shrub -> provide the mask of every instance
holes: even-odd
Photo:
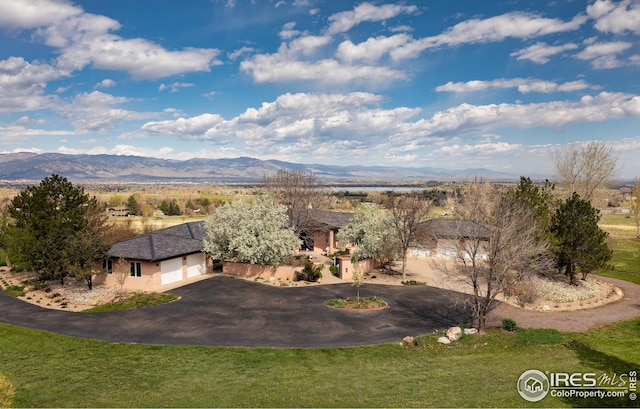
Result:
[[[317,282],[321,278],[322,274],[322,270],[324,269],[324,265],[322,264],[315,265],[315,264],[308,260],[305,263],[304,269],[300,272],[298,271],[295,272],[294,281],[302,281]]]
[[[535,284],[530,280],[526,281],[522,281],[519,285],[516,292],[519,306],[523,307],[528,304],[532,304],[537,301],[539,297],[538,290]]]
[[[24,286],[17,286],[13,285],[5,288],[5,293],[13,297],[20,297],[25,295]]]
[[[426,285],[426,282],[419,281],[413,280],[409,280],[405,281],[400,282],[404,285]]]
[[[514,331],[517,329],[517,325],[515,321],[514,320],[509,318],[506,318],[502,320],[502,328],[505,330],[510,331]]]
[[[338,267],[333,265],[332,264],[329,268],[330,273],[337,277],[339,275],[338,272]]]
[[[13,400],[15,393],[15,389],[11,382],[7,379],[0,373],[0,408],[8,408],[12,406]]]

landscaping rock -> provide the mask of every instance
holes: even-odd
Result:
[[[445,344],[450,344],[451,342],[451,340],[449,338],[445,337],[439,337],[437,341],[438,343]]]
[[[403,338],[404,343],[408,344],[409,345],[413,345],[415,344],[415,340],[414,337],[410,336],[407,336]]]
[[[478,330],[475,328],[465,328],[463,332],[467,335],[472,335],[478,333]]]
[[[462,334],[462,329],[459,327],[450,327],[446,332],[446,337],[451,341],[455,341],[459,340]]]

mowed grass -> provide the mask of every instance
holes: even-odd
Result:
[[[600,223],[601,228],[610,234],[609,244],[613,252],[610,268],[600,270],[595,273],[603,276],[620,279],[640,284],[640,240],[636,238],[637,232],[634,219],[623,214],[603,214]]]
[[[527,369],[562,372],[622,373],[640,367],[640,349],[636,347],[640,334],[640,318],[595,330],[582,334],[564,334],[552,337],[552,343],[539,342],[540,334],[521,335],[496,329],[482,336],[465,336],[451,347],[435,343],[438,334],[419,338],[419,346],[410,348],[396,344],[361,347],[325,349],[294,349],[236,348],[123,344],[68,337],[0,323],[0,370],[16,387],[14,406],[19,407],[494,407],[568,407],[582,404],[580,400],[561,399],[549,396],[535,404],[521,399],[516,389],[516,380]],[[629,400],[597,401],[598,406],[632,406]]]

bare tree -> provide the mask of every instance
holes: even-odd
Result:
[[[266,175],[263,178],[263,184],[265,189],[274,196],[277,202],[286,206],[290,224],[294,231],[299,235],[310,229],[312,222],[312,211],[326,208],[327,198],[324,184],[313,172],[306,172],[302,170],[290,170],[282,169],[270,176]]]
[[[126,261],[122,256],[114,263],[113,270],[113,274],[117,283],[120,287],[120,293],[123,294],[124,292],[124,286],[127,279],[130,275],[130,264],[126,262]]]
[[[402,262],[402,271],[403,281],[406,281],[406,267],[407,253],[410,247],[422,243],[421,231],[421,223],[427,219],[433,207],[433,201],[428,201],[417,195],[398,195],[392,194],[385,200],[385,207],[389,210],[390,216],[388,220],[390,229],[398,245],[398,249]]]
[[[478,320],[478,329],[484,332],[486,325],[486,316],[497,296],[530,273],[550,268],[546,243],[540,241],[533,211],[516,198],[512,191],[500,192],[488,183],[470,183],[462,195],[461,201],[456,208],[457,220],[452,225],[456,226],[458,239],[450,241],[449,260],[438,259],[433,263],[437,269],[449,277],[471,287],[473,295],[471,299],[473,310]]]
[[[578,193],[584,200],[591,201],[596,190],[601,187],[608,180],[618,175],[622,169],[619,165],[619,154],[609,145],[597,141],[593,141],[586,144],[570,144],[563,150],[556,151],[554,162],[557,173],[560,179],[560,184],[564,186],[568,191],[569,196],[574,192]]]

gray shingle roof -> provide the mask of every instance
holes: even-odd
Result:
[[[318,227],[327,227],[333,229],[338,229],[349,223],[352,219],[354,215],[353,213],[347,213],[315,210],[310,213],[310,218],[312,219],[312,223]]]
[[[422,228],[424,233],[431,237],[450,239],[461,238],[484,239],[488,239],[489,235],[489,226],[466,220],[444,219],[433,219],[422,223],[421,230]]]
[[[170,227],[145,234],[120,242],[114,244],[108,252],[109,256],[112,257],[154,262],[164,260],[194,253],[201,252],[203,248],[203,240],[206,234],[203,221],[182,224]]]

